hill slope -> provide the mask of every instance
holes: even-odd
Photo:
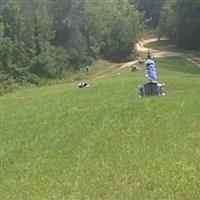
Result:
[[[200,136],[199,110],[200,104],[199,98],[200,90],[200,70],[182,58],[165,58],[158,60],[160,82],[166,82],[167,97],[138,98],[137,85],[145,80],[142,70],[131,74],[128,69],[123,69],[120,74],[114,73],[101,79],[90,81],[91,88],[78,89],[76,84],[66,84],[21,91],[1,97],[0,149],[1,165],[1,180],[0,191],[2,199],[92,199],[107,199],[111,200],[122,199],[199,199],[200,174],[199,165],[200,148],[199,144]]]

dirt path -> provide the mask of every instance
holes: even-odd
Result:
[[[152,39],[142,40],[136,44],[136,50],[142,52],[146,53],[147,54],[149,49],[149,51],[150,51],[154,58],[168,57],[177,56],[184,56],[181,53],[169,51],[164,51],[152,49],[150,49],[143,46],[146,45],[146,44],[158,41],[156,38],[150,38]],[[120,69],[127,68],[125,67],[130,67],[130,66],[135,64],[139,61],[138,60],[134,60],[134,61],[129,62],[121,66]],[[161,40],[168,40],[165,38],[161,38]]]
[[[194,64],[199,67],[200,67],[200,58],[197,57],[191,54],[179,52],[169,51],[163,51],[154,49],[150,49],[143,46],[146,45],[146,44],[158,41],[158,39],[156,38],[152,38],[150,39],[144,40],[139,42],[138,44],[137,42],[136,48],[138,51],[146,53],[148,52],[148,50],[150,51],[154,58],[169,57],[176,56],[180,56],[185,58],[190,62]],[[161,38],[161,40],[169,40],[166,38]]]
[[[170,57],[177,56],[183,57],[187,59],[190,62],[194,64],[199,67],[200,67],[200,58],[197,57],[191,54],[188,54],[179,52],[169,51],[165,51],[153,49],[148,48],[144,47],[146,44],[158,41],[158,39],[156,38],[149,38],[151,39],[142,40],[136,44],[136,47],[137,51],[142,52],[147,54],[148,52],[149,51],[150,51],[154,58]],[[116,72],[127,67],[129,67],[138,63],[139,60],[134,60],[129,62],[128,62],[123,65],[116,70]],[[114,72],[110,72],[110,73],[105,74],[95,77],[95,79],[99,79],[104,77],[113,73]],[[169,40],[166,38],[161,38],[161,40]]]
[[[133,60],[135,61],[131,61],[124,64],[114,71],[115,72],[121,71],[120,70],[125,68],[128,67],[129,67],[137,63],[138,63],[139,60]],[[98,76],[93,79],[100,79],[108,75],[113,74],[113,71],[105,74],[103,74]]]
[[[181,53],[170,51],[163,51],[154,49],[150,49],[143,46],[146,45],[146,44],[158,41],[159,40],[155,38],[151,38],[151,39],[144,40],[139,42],[139,43],[136,44],[136,47],[137,51],[143,52],[146,53],[148,52],[148,49],[150,51],[154,58],[168,57],[175,56],[182,56]],[[165,38],[161,38],[161,40],[168,40]]]

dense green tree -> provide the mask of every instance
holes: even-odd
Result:
[[[21,10],[19,6],[16,2],[12,1],[4,2],[5,1],[1,2],[0,23],[1,30],[0,39],[0,69],[10,77],[14,78],[12,79],[17,79],[21,81],[24,79],[26,68],[28,63],[25,46],[22,40],[20,40],[21,38],[22,33],[23,29],[23,21],[21,13]]]
[[[28,0],[24,1],[18,0],[2,0],[0,3],[0,80],[12,79],[15,82],[29,82],[37,84],[41,78],[61,78],[67,71],[72,69],[77,70],[90,64],[95,59],[102,56],[108,59],[117,60],[122,60],[127,58],[134,54],[134,46],[138,38],[138,34],[141,30],[141,23],[140,16],[133,6],[128,0],[43,0]]]
[[[161,34],[165,34],[167,36],[177,45],[182,48],[196,49],[200,49],[200,39],[199,35],[200,29],[200,1],[198,0],[178,0],[171,2],[172,1],[167,1],[163,8],[163,11],[162,16],[160,22],[159,31]]]
[[[52,28],[52,24],[53,24],[51,15],[50,10],[51,4],[49,4],[49,1],[32,0],[22,1],[19,0],[19,3],[23,12],[22,14],[24,19],[24,23],[23,40],[26,44],[34,53],[34,55],[38,55],[44,51],[45,51],[47,45],[54,36],[54,32]]]
[[[158,24],[161,12],[161,9],[165,1],[168,1],[166,0],[130,0],[131,3],[135,4],[136,7],[139,11],[144,13],[144,17],[145,23],[149,28],[156,28]]]
[[[137,22],[139,20],[139,16],[134,7],[129,4],[128,1],[122,1],[121,0],[117,1],[116,2],[114,7],[111,3],[110,7],[113,11],[108,19],[108,23],[109,27],[106,32],[104,36],[104,46],[102,49],[103,53],[107,58],[111,58],[117,60],[123,59],[130,55],[131,54],[137,39],[137,33],[139,28]]]

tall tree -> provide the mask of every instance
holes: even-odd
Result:
[[[165,33],[172,41],[180,47],[183,48],[196,49],[200,49],[200,39],[199,35],[200,29],[200,1],[198,0],[177,0],[173,2],[168,1],[163,8],[163,12],[162,17],[160,23],[160,31]]]
[[[23,20],[20,7],[17,2],[13,1],[7,1],[9,2],[2,1],[1,3],[0,20],[1,31],[0,38],[0,55],[1,59],[0,63],[1,69],[3,72],[8,74],[15,79],[21,79],[24,74],[24,71],[26,67],[27,63],[25,47],[23,41],[19,39],[21,39],[21,37],[23,29]]]
[[[11,79],[13,79],[17,82],[26,82],[37,83],[40,78],[50,78],[61,77],[67,70],[72,69],[77,70],[89,64],[100,56],[108,59],[117,60],[123,60],[130,56],[134,53],[133,49],[141,29],[141,23],[140,16],[133,6],[128,0],[44,0],[28,0],[24,1],[18,0],[0,0],[0,82],[2,73]]]
[[[139,11],[144,13],[144,17],[146,24],[149,28],[156,28],[158,24],[160,16],[161,10],[163,3],[167,0],[130,0],[130,2],[136,5],[136,7]]]

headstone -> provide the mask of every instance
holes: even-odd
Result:
[[[144,90],[145,96],[155,96],[159,95],[159,90],[156,82],[151,82],[144,84]]]
[[[131,72],[134,72],[138,70],[137,66],[136,65],[132,65],[131,68]]]
[[[139,85],[138,87],[140,94],[141,97],[146,96],[160,96],[158,95],[164,96],[167,94],[165,93],[164,93],[163,89],[165,85],[163,82],[162,84],[155,82],[149,82],[143,85]]]

